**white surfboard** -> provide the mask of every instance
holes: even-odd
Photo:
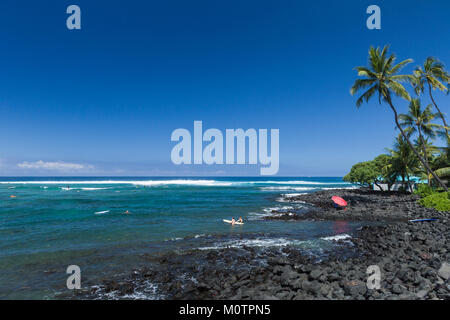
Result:
[[[107,211],[103,211],[95,212],[95,214],[99,214],[97,215],[108,213],[111,211],[109,210],[105,210]]]
[[[228,223],[230,223],[231,225],[232,221],[230,220],[223,219],[223,222]],[[235,221],[235,224],[239,225],[243,225],[244,223],[243,222],[239,222]]]

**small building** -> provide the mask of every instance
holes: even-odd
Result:
[[[390,191],[402,191],[406,190],[407,191],[412,192],[415,190],[416,186],[416,182],[412,181],[408,182],[397,182],[392,185],[391,186]],[[389,189],[388,184],[384,183],[373,184],[373,190],[378,191],[389,191]]]
[[[390,191],[400,191],[405,190],[413,193],[417,186],[418,183],[427,183],[427,180],[424,180],[419,177],[413,176],[414,177],[410,177],[409,181],[403,182],[400,177],[398,177],[397,182],[391,185]],[[388,185],[389,184],[381,182],[377,182],[379,183],[373,185],[373,190],[376,191],[389,191]]]

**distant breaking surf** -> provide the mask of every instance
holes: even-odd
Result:
[[[44,185],[48,184],[61,185],[102,185],[125,184],[147,186],[170,185],[188,185],[211,186],[229,186],[233,184],[233,182],[220,181],[214,180],[182,180],[178,179],[176,180],[142,180],[144,181],[136,180],[101,180],[69,181],[55,181],[57,180],[49,181],[0,181],[0,184],[37,184]]]
[[[73,180],[62,181],[57,180],[25,181],[0,181],[0,184],[24,185],[28,184],[51,185],[73,186],[74,185],[123,185],[148,186],[180,185],[203,186],[217,186],[221,187],[232,186],[257,185],[265,185],[269,184],[280,185],[284,185],[286,186],[272,187],[261,187],[261,190],[294,190],[298,191],[305,190],[312,190],[320,188],[321,185],[352,185],[345,182],[319,182],[298,180],[286,181],[275,181],[271,180],[255,181],[231,181],[207,179],[169,179],[167,180],[79,180],[81,181]],[[82,188],[85,190],[97,190],[98,188]],[[297,185],[306,185],[310,187],[302,187]]]

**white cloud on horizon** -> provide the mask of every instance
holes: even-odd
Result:
[[[71,163],[60,161],[49,162],[45,162],[41,160],[33,162],[24,162],[17,164],[18,167],[24,169],[40,169],[54,171],[67,172],[85,170],[90,170],[94,168],[92,165],[79,164],[75,163]]]

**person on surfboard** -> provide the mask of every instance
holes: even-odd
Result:
[[[233,226],[236,222],[237,221],[233,218],[235,217],[232,217],[231,222],[231,223]]]
[[[237,220],[237,222],[242,223],[243,223],[243,221],[242,217],[238,217],[240,218]]]

